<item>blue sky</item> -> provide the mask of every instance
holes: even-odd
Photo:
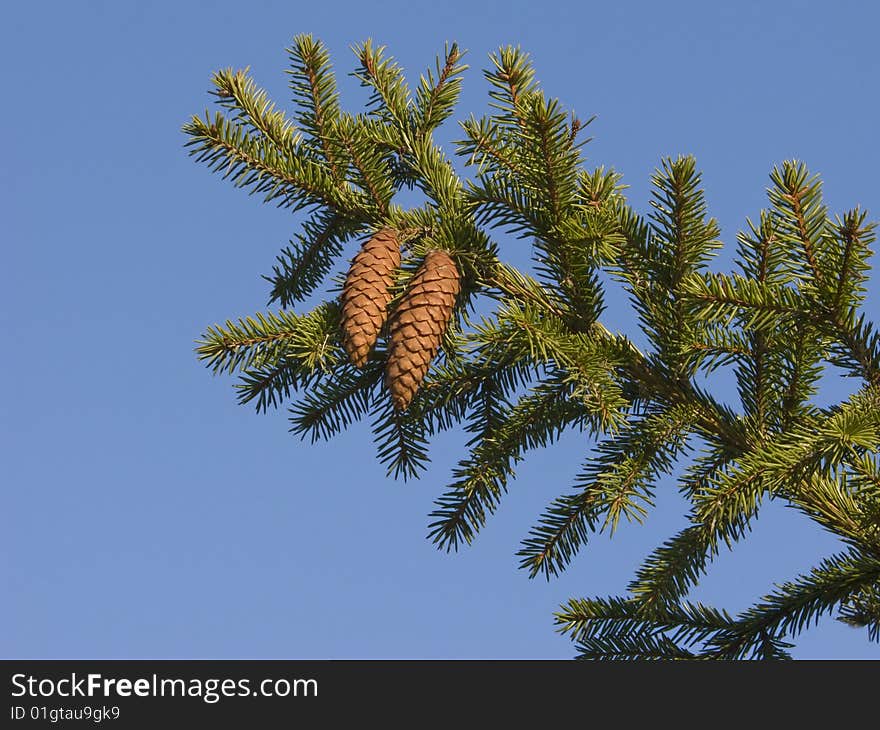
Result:
[[[3,163],[0,167],[2,380],[6,387],[0,414],[0,574],[7,598],[0,603],[0,656],[8,658],[300,658],[569,657],[572,645],[552,631],[552,612],[570,596],[619,594],[644,554],[682,523],[682,505],[671,482],[660,485],[657,510],[646,524],[596,538],[561,579],[529,581],[516,567],[516,546],[546,503],[570,486],[586,444],[576,435],[528,457],[499,512],[471,547],[454,556],[438,552],[425,540],[427,516],[462,452],[460,434],[442,437],[432,450],[433,466],[421,481],[404,484],[385,479],[365,423],[331,442],[309,445],[289,436],[285,411],[261,415],[235,404],[231,379],[213,377],[194,359],[193,342],[211,323],[263,310],[269,292],[262,278],[299,220],[235,189],[186,157],[180,125],[210,105],[209,78],[217,68],[250,66],[255,79],[283,105],[287,102],[285,49],[296,32],[310,32],[324,40],[333,54],[346,108],[358,109],[364,94],[346,74],[355,66],[349,46],[370,37],[387,46],[415,79],[451,39],[470,51],[459,118],[487,109],[482,70],[489,52],[510,42],[530,51],[546,91],[593,122],[587,165],[608,164],[623,172],[635,206],[645,210],[651,173],[662,156],[693,152],[703,172],[708,201],[727,243],[762,206],[772,164],[797,156],[823,175],[832,212],[859,204],[878,212],[878,10],[871,3],[485,2],[439,3],[155,2],[14,3],[5,9],[0,39],[4,76]],[[770,506],[747,542],[719,558],[698,596],[735,611],[835,549],[835,541],[783,506]],[[860,633],[828,619],[800,638],[795,656],[880,658],[880,649]],[[630,328],[623,300],[612,300],[607,322],[612,328]],[[509,242],[510,261],[524,261],[523,242]],[[829,402],[847,391],[829,378]],[[869,304],[876,311],[880,285],[875,274]]]

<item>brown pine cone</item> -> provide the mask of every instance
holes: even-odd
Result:
[[[459,274],[454,261],[446,252],[437,250],[428,253],[424,261],[411,280],[408,290],[396,310],[390,324],[390,338],[386,370],[386,383],[396,410],[405,410],[416,393],[430,366],[432,360],[436,354],[453,311],[456,298],[460,290]]]
[[[344,346],[352,362],[358,367],[363,367],[387,316],[387,306],[392,297],[390,289],[393,282],[395,269],[400,265],[401,255],[396,231],[386,227],[367,240],[352,261],[343,289],[341,298],[342,306],[341,320]]]

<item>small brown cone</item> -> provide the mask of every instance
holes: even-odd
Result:
[[[407,292],[395,311],[390,327],[390,338],[386,370],[386,383],[396,410],[406,410],[429,369],[430,364],[437,352],[453,311],[456,298],[460,290],[459,274],[452,258],[445,251],[433,251],[428,253],[423,263],[413,277]]]
[[[401,255],[396,231],[385,227],[365,242],[353,260],[344,285],[341,298],[342,308],[341,320],[344,346],[352,362],[358,367],[363,367],[387,316],[387,306],[392,297],[390,289],[393,282],[395,269],[400,265]]]

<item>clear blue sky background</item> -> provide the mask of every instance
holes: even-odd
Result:
[[[530,581],[516,567],[515,550],[540,510],[571,484],[585,446],[577,436],[528,458],[499,513],[470,548],[456,555],[439,554],[425,539],[427,516],[461,452],[457,434],[437,442],[432,470],[418,483],[392,483],[376,460],[367,424],[330,443],[312,446],[290,437],[284,410],[263,417],[235,404],[231,379],[211,377],[193,356],[193,341],[213,322],[262,310],[269,290],[261,278],[299,223],[290,213],[262,205],[188,159],[180,124],[209,105],[209,74],[218,67],[250,65],[254,76],[282,105],[287,102],[285,47],[297,32],[313,32],[331,47],[347,107],[357,109],[365,97],[348,75],[355,64],[349,46],[368,37],[387,45],[414,78],[451,39],[470,50],[460,116],[487,109],[482,69],[490,50],[516,42],[531,52],[546,90],[583,116],[597,113],[587,163],[611,165],[625,173],[634,204],[645,210],[650,174],[662,155],[694,152],[703,171],[709,202],[728,243],[762,204],[770,166],[796,156],[823,174],[832,211],[859,204],[879,212],[877,4],[829,2],[415,2],[21,2],[7,4],[0,29],[3,93],[0,217],[2,224],[0,467],[3,505],[0,511],[0,657],[351,657],[569,657],[572,645],[552,631],[552,613],[568,596],[619,594],[643,555],[682,522],[682,506],[670,482],[660,489],[658,510],[644,527],[624,527],[613,540],[598,537],[560,579]],[[784,507],[770,507],[748,542],[721,556],[697,596],[735,611],[836,548],[833,540]],[[827,619],[798,642],[798,657],[880,657],[864,634]],[[608,326],[628,329],[632,320],[621,300],[612,300]],[[524,261],[524,242],[505,244],[511,261]],[[832,377],[825,403],[846,393]],[[876,309],[880,280],[874,275],[870,305]]]

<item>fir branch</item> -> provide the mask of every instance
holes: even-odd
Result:
[[[436,128],[451,115],[458,100],[461,89],[461,81],[460,76],[468,67],[460,62],[464,53],[460,51],[456,42],[446,46],[442,68],[439,56],[436,63],[436,78],[430,70],[426,74],[421,76],[416,96],[416,129],[419,134],[424,135]]]
[[[694,274],[682,281],[681,292],[691,314],[708,323],[716,322],[728,325],[737,318],[746,329],[771,331],[784,325],[802,313],[810,313],[814,310],[810,302],[793,288],[745,278],[737,274],[730,275],[716,274]]]
[[[456,151],[459,156],[466,157],[466,165],[478,165],[478,175],[512,174],[521,180],[526,173],[516,157],[516,148],[510,144],[510,137],[494,119],[486,117],[478,119],[473,114],[469,119],[460,123],[467,136],[466,140],[459,141]]]
[[[303,224],[303,230],[277,257],[271,276],[262,277],[272,285],[269,301],[270,305],[277,302],[283,307],[289,307],[295,302],[305,300],[331,271],[335,261],[342,252],[344,242],[361,230],[361,224],[334,212],[323,212],[317,214]]]
[[[354,181],[364,192],[373,205],[378,217],[385,218],[388,214],[390,201],[395,191],[388,164],[381,151],[376,149],[368,132],[363,129],[367,124],[366,120],[343,115],[334,127],[342,146],[345,150],[355,172]]]
[[[476,222],[480,225],[489,225],[493,228],[500,227],[522,238],[533,235],[535,231],[542,228],[537,205],[531,191],[510,177],[497,175],[489,177],[483,176],[478,183],[469,182],[468,199],[477,209]]]
[[[431,132],[451,114],[460,95],[462,66],[457,45],[448,46],[411,97],[400,66],[369,41],[356,48],[360,66],[355,75],[370,92],[366,115],[342,114],[328,53],[322,44],[303,34],[289,51],[296,115],[289,121],[244,71],[218,70],[213,79],[222,113],[186,124],[190,154],[237,185],[283,207],[315,211],[273,268],[271,300],[286,306],[310,296],[331,270],[349,238],[377,225],[398,227],[408,251],[394,290],[399,299],[417,262],[432,248],[450,252],[459,268],[463,288],[441,352],[407,411],[394,412],[380,384],[385,354],[380,344],[361,371],[351,366],[339,342],[338,304],[330,301],[307,315],[270,312],[211,327],[197,344],[198,357],[215,372],[239,372],[238,400],[264,410],[302,393],[290,409],[292,432],[327,439],[369,413],[380,458],[393,476],[415,477],[427,466],[429,437],[457,425],[470,434],[469,455],[458,463],[451,489],[437,501],[429,536],[448,551],[472,539],[501,501],[526,450],[550,446],[567,427],[609,436],[580,476],[576,491],[555,500],[523,543],[519,556],[532,575],[561,572],[592,533],[647,514],[656,485],[693,434],[708,447],[686,470],[680,487],[691,503],[690,525],[650,554],[630,584],[631,598],[573,602],[559,622],[575,638],[582,658],[788,658],[786,638],[835,608],[841,620],[880,636],[877,562],[880,551],[880,333],[862,311],[874,226],[858,208],[832,220],[824,207],[820,181],[798,162],[786,162],[771,172],[770,208],[738,238],[739,274],[708,273],[706,265],[720,244],[693,158],[665,159],[654,176],[653,214],[646,220],[629,209],[614,171],[583,171],[578,136],[584,124],[539,90],[528,55],[508,46],[496,52],[489,71],[491,115],[462,122],[465,138],[455,150],[478,174],[466,186]],[[846,542],[850,550],[776,591],[736,619],[710,608],[683,602],[720,548],[744,537],[765,498],[780,499]],[[605,292],[600,266],[625,285],[650,345],[645,352],[601,324]],[[824,410],[810,405],[826,363],[842,367],[865,386],[851,398]],[[503,264],[488,229],[497,227],[532,240],[535,278]],[[696,375],[729,363],[736,367],[739,403],[728,407],[696,384]],[[425,193],[425,203],[408,211],[391,202],[402,185]],[[467,316],[485,297],[498,303],[492,313],[473,323]]]
[[[789,496],[792,506],[800,510],[832,534],[861,550],[880,556],[880,527],[870,499],[865,499],[866,495],[850,488],[850,475],[845,472],[839,472],[832,478],[823,474],[813,475],[802,481],[789,491]],[[858,476],[854,481],[858,484]]]
[[[691,409],[679,408],[654,413],[633,422],[621,433],[599,444],[596,457],[590,460],[576,481],[578,489],[575,493],[558,498],[549,507],[524,541],[517,555],[521,558],[520,567],[528,570],[531,578],[542,572],[547,579],[564,569],[588,538],[589,533],[610,527],[613,533],[622,515],[639,522],[648,513],[642,503],[652,507],[650,485],[651,480],[669,468],[675,455],[683,448],[685,435],[694,415]]]
[[[718,552],[719,537],[726,532],[723,524],[707,524],[692,523],[653,551],[643,562],[627,589],[638,602],[640,613],[651,615],[664,608],[675,604],[686,595],[692,586],[696,585],[711,560]],[[724,448],[717,448],[709,451],[695,461],[686,471],[681,480],[681,490],[693,500],[695,495],[702,494],[719,471],[727,467],[738,453]],[[754,515],[754,510],[738,516],[747,526]]]
[[[553,291],[546,288],[529,276],[502,262],[495,261],[488,276],[483,279],[483,285],[488,288],[496,289],[504,296],[519,301],[524,300],[539,307],[545,312],[562,319],[566,318],[567,312],[564,308],[564,303],[560,302]]]
[[[339,187],[320,164],[301,156],[293,156],[283,153],[273,144],[250,133],[244,125],[228,120],[218,113],[213,120],[194,117],[182,130],[193,138],[185,145],[192,148],[189,153],[198,161],[205,162],[212,171],[222,173],[223,178],[230,178],[236,187],[249,188],[251,193],[265,193],[264,202],[278,201],[279,207],[290,207],[295,210],[308,207],[324,206],[347,213],[354,218],[359,218],[363,203],[351,190]]]
[[[322,42],[316,41],[308,33],[295,36],[293,44],[288,50],[291,66],[287,73],[291,76],[290,85],[294,100],[300,109],[296,116],[299,123],[307,132],[328,165],[331,176],[335,179],[341,178],[343,164],[334,148],[333,124],[338,118],[340,113],[337,89],[328,51]]]
[[[737,361],[736,375],[739,395],[747,416],[754,423],[760,439],[765,437],[769,429],[778,424],[781,419],[778,406],[775,402],[775,393],[782,379],[782,348],[779,343],[783,336],[757,330],[746,334],[733,333],[747,341],[748,354]],[[772,217],[762,210],[759,227],[747,220],[751,234],[738,233],[738,263],[745,276],[762,283],[784,284],[784,277],[780,274],[781,262],[776,243]],[[795,364],[795,375],[800,375],[796,368],[800,363],[797,358],[792,358]]]
[[[551,226],[556,227],[560,225],[566,213],[566,208],[575,189],[579,154],[566,143],[570,137],[566,113],[559,108],[558,100],[545,101],[542,94],[538,93],[531,96],[527,121],[528,126],[537,139],[537,145],[543,166],[542,184],[541,190],[546,192],[546,206]]]
[[[869,586],[850,598],[842,602],[837,620],[855,628],[867,628],[869,641],[880,642],[880,589],[874,586]]]
[[[415,415],[405,411],[401,412],[395,409],[389,399],[382,397],[372,427],[377,446],[379,461],[387,466],[387,474],[396,478],[400,477],[405,480],[418,477],[420,472],[427,468],[428,457],[426,435]]]
[[[493,101],[490,105],[501,112],[500,118],[506,125],[521,128],[525,126],[521,102],[536,90],[535,75],[529,56],[517,47],[505,46],[489,56],[494,68],[483,72],[491,87],[489,94]]]
[[[720,632],[708,642],[709,655],[717,659],[740,659],[753,655],[764,635],[780,632],[795,636],[843,604],[857,598],[864,589],[876,586],[880,578],[880,561],[851,550],[826,559],[808,573],[791,582],[786,582],[736,619],[732,626]]]
[[[726,613],[701,604],[685,603],[670,607],[646,617],[637,602],[620,599],[583,599],[570,601],[557,616],[557,623],[562,633],[570,633],[576,641],[580,659],[613,659],[636,660],[677,659],[716,659],[721,657],[716,642],[720,636],[726,636],[736,629],[736,622]],[[747,653],[751,658],[769,660],[792,659],[787,650],[791,645],[783,640],[777,627],[776,631],[765,629],[758,631]]]
[[[714,637],[718,632],[728,630],[733,626],[733,621],[727,613],[701,604],[685,603],[669,607],[647,618],[636,600],[614,598],[570,599],[555,616],[558,631],[569,636],[581,645],[597,640],[635,640],[650,638],[663,638],[686,647],[694,647]],[[652,642],[646,645],[648,655],[644,658],[652,658]],[[639,659],[638,651],[625,658]]]
[[[211,79],[216,88],[215,94],[220,105],[236,114],[236,120],[244,124],[273,144],[286,155],[294,155],[301,140],[301,135],[292,122],[287,119],[283,111],[277,110],[274,103],[270,101],[265,91],[259,88],[247,74],[247,70],[234,71],[230,69],[217,71]]]
[[[722,326],[705,326],[686,333],[681,339],[680,354],[689,369],[696,370],[700,368],[710,372],[720,367],[735,363],[739,364],[748,359],[756,357],[760,363],[760,352],[756,349],[755,338],[761,334],[750,337]],[[754,374],[755,379],[761,380],[760,368],[756,368]]]
[[[632,632],[613,635],[606,635],[587,638],[577,643],[578,654],[575,658],[581,660],[624,661],[629,660],[649,661],[690,660],[697,658],[694,653],[680,646],[665,635],[638,634]]]
[[[823,235],[828,213],[822,202],[822,186],[818,176],[810,174],[805,165],[796,161],[785,161],[781,167],[775,167],[770,174],[772,185],[767,193],[776,218],[776,227],[780,244],[786,246],[791,256],[785,258],[790,275],[808,284],[814,284],[821,290],[825,288],[826,255],[825,250],[826,242]]]
[[[794,423],[799,414],[803,414],[809,400],[817,392],[817,382],[821,376],[823,369],[822,356],[825,344],[816,328],[799,317],[792,322],[787,334],[789,343],[782,353],[780,372],[780,381],[778,387],[782,393],[780,415],[780,428],[787,429]]]
[[[621,184],[622,176],[612,169],[607,171],[603,166],[599,166],[591,173],[583,170],[579,171],[579,197],[583,206],[601,211],[607,207],[612,208],[615,217],[619,222],[619,208],[623,203],[621,192],[626,187]]]
[[[391,58],[385,56],[385,46],[374,47],[370,39],[352,48],[360,64],[359,68],[353,75],[360,80],[362,86],[372,89],[367,106],[371,114],[395,126],[398,130],[408,132],[411,128],[411,98],[401,67]]]
[[[840,316],[842,305],[854,306],[860,303],[864,290],[862,286],[868,266],[867,259],[872,253],[869,246],[875,238],[874,231],[876,227],[874,224],[865,224],[867,213],[856,209],[847,213],[843,219],[837,217],[835,226],[839,244],[839,250],[835,252],[836,283],[830,310]]]
[[[564,377],[557,376],[555,380],[539,385],[513,405],[493,417],[494,427],[485,429],[473,447],[469,458],[460,462],[453,474],[456,480],[448,491],[436,501],[428,536],[440,549],[455,550],[463,543],[470,544],[486,521],[487,515],[494,512],[513,474],[513,467],[527,450],[546,446],[554,442],[565,428],[583,426],[584,415],[576,402],[570,399],[571,385]]]
[[[242,373],[240,382],[235,386],[238,391],[238,403],[243,404],[256,400],[255,406],[258,413],[267,411],[269,407],[275,408],[290,397],[291,392],[308,386],[314,379],[314,371],[303,372],[300,364],[296,360],[290,361],[282,356],[260,367],[246,370]]]
[[[308,314],[300,315],[286,311],[275,313],[259,313],[253,317],[240,318],[237,323],[227,319],[225,325],[213,325],[197,342],[196,355],[216,374],[244,371],[277,362],[280,358],[295,359],[306,370],[330,370],[339,358],[337,341],[338,319],[338,307],[333,303],[324,303]]]
[[[697,583],[705,571],[707,564],[717,552],[717,543],[712,532],[701,525],[690,525],[658,548],[646,559],[629,586],[629,591],[639,603],[641,611],[649,615],[677,602]]]
[[[369,411],[373,392],[382,378],[382,364],[374,358],[362,371],[349,365],[335,371],[332,376],[316,383],[301,399],[290,408],[290,431],[304,439],[308,436],[312,443],[320,439],[327,440],[364,416]]]
[[[851,309],[844,318],[834,320],[824,327],[827,336],[832,339],[829,358],[832,363],[847,370],[871,384],[876,385],[880,384],[880,334],[873,322],[867,321],[864,314],[859,316]]]
[[[695,520],[719,532],[725,540],[738,539],[746,524],[746,516],[754,512],[763,493],[790,495],[797,492],[800,484],[819,473],[824,464],[839,462],[858,449],[877,449],[880,436],[878,429],[878,395],[876,389],[868,389],[852,397],[849,402],[822,420],[808,419],[775,439],[739,456],[735,466],[716,473],[704,490],[694,495]]]

